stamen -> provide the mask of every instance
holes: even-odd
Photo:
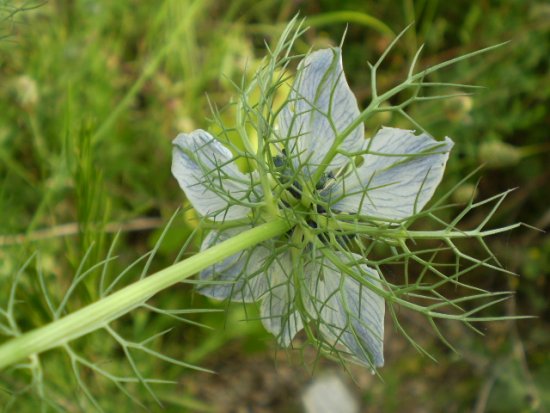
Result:
[[[292,185],[288,188],[288,190],[293,196],[299,200],[301,199],[302,193],[302,187],[299,182],[295,181],[294,181]]]
[[[316,185],[316,189],[318,190],[322,190],[330,180],[334,179],[335,175],[333,171],[330,171],[322,176],[319,180]]]
[[[280,168],[284,166],[286,162],[286,158],[284,156],[278,155],[272,158],[273,162],[273,163],[276,168]]]

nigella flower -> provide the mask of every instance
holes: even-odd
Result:
[[[172,172],[197,212],[215,222],[263,218],[264,187],[260,183],[260,172],[268,176],[279,214],[293,221],[293,229],[282,237],[268,241],[233,256],[201,272],[201,280],[211,282],[200,287],[199,292],[212,298],[246,302],[261,301],[261,317],[265,328],[276,336],[280,344],[289,346],[296,333],[304,328],[318,337],[317,342],[321,348],[330,352],[336,351],[355,361],[372,367],[383,365],[384,305],[385,282],[378,270],[368,265],[368,258],[358,254],[353,245],[354,234],[339,232],[337,222],[341,219],[394,226],[406,221],[423,209],[440,182],[452,143],[449,138],[440,143],[426,134],[416,135],[411,131],[383,127],[373,138],[365,139],[357,102],[344,77],[340,48],[329,48],[309,54],[301,63],[289,97],[278,115],[278,126],[266,140],[276,153],[263,163],[269,167],[268,171],[240,172],[230,151],[205,131],[197,130],[189,134],[180,134],[174,141]],[[242,225],[212,231],[203,239],[202,251],[251,227]]]

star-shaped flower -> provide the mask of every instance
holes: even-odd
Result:
[[[441,179],[453,143],[448,137],[441,143],[426,134],[416,135],[411,131],[383,127],[373,138],[365,139],[358,104],[347,83],[343,72],[340,48],[328,48],[311,53],[301,62],[289,97],[278,117],[278,127],[270,144],[276,152],[265,164],[272,168],[267,172],[280,215],[293,220],[295,227],[281,238],[268,241],[233,256],[201,272],[200,279],[211,283],[200,287],[199,292],[212,298],[246,302],[261,301],[261,317],[265,328],[276,336],[282,345],[288,346],[298,331],[304,328],[320,333],[320,346],[327,351],[338,350],[355,361],[372,367],[383,365],[384,305],[384,282],[376,269],[369,267],[368,258],[357,254],[350,240],[354,235],[323,227],[322,223],[342,217],[355,217],[363,222],[384,222],[389,226],[396,225],[421,211],[432,196]],[[236,166],[231,152],[205,131],[197,130],[189,134],[180,134],[174,141],[172,172],[198,213],[216,222],[245,219],[263,206],[264,188],[260,183],[258,171],[244,174]],[[249,228],[241,226],[229,229],[212,230],[202,242],[202,251]]]

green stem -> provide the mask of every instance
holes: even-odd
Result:
[[[23,359],[62,345],[69,341],[106,326],[110,322],[126,314],[141,305],[150,298],[162,290],[182,281],[203,269],[256,244],[282,234],[289,230],[291,225],[285,219],[277,219],[246,231],[230,239],[220,243],[187,259],[132,284],[104,298],[62,318],[10,340],[0,346],[0,369],[4,368]]]
[[[447,229],[427,231],[421,231],[409,230],[399,227],[395,228],[387,227],[379,227],[368,224],[349,222],[331,219],[327,217],[319,216],[314,219],[321,228],[332,231],[343,231],[356,234],[363,234],[375,237],[382,237],[385,239],[442,239],[471,238],[484,237],[498,234],[512,230],[520,226],[519,223],[497,228],[486,230],[479,228],[464,231]]]

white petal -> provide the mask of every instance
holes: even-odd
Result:
[[[247,249],[207,268],[200,273],[200,280],[207,283],[197,288],[198,292],[204,295],[218,300],[229,299],[233,301],[254,302],[264,295],[267,290],[267,280],[265,270],[269,262],[265,261],[273,252],[261,244],[254,247]],[[216,244],[231,238],[251,227],[240,227],[226,230],[222,232],[212,230],[206,237],[201,246],[201,251],[205,250]],[[214,283],[208,284],[209,280]]]
[[[288,101],[281,112],[279,119],[279,127],[282,139],[289,139],[289,146],[295,168],[306,165],[304,172],[312,175],[329,150],[337,135],[344,131],[360,114],[356,99],[346,81],[342,65],[341,52],[340,48],[330,48],[317,51],[309,55],[300,63],[295,81]],[[340,149],[350,152],[360,151],[364,142],[364,132],[362,123],[354,129],[339,146]],[[329,169],[334,169],[347,163],[349,158],[338,154],[331,163]]]
[[[345,255],[341,253],[335,255],[349,268],[357,269],[363,280],[361,284],[347,274],[338,269],[336,265],[327,258],[320,256],[314,265],[314,269],[310,274],[308,295],[304,300],[313,319],[317,319],[318,327],[325,338],[331,345],[340,345],[357,361],[363,364],[380,367],[384,364],[383,349],[384,323],[384,299],[369,289],[367,285],[373,285],[381,289],[378,273],[373,269],[363,264],[357,264],[361,257],[354,254]]]
[[[433,195],[442,178],[453,142],[447,137],[442,143],[425,134],[417,136],[410,131],[393,128],[384,128],[365,144],[368,154],[364,156],[364,163],[346,176],[340,184],[334,186],[324,195],[334,210],[360,214],[385,219],[402,219],[407,218],[421,211]]]
[[[290,257],[288,253],[283,253],[276,258],[269,267],[268,278],[268,294],[264,297],[261,307],[261,315],[264,328],[276,336],[280,345],[287,347],[291,344],[293,338],[303,327],[302,319],[295,305],[295,291],[292,276],[292,266]]]
[[[199,129],[189,134],[179,134],[173,142],[173,150],[172,173],[185,193],[187,197],[199,214],[215,220],[232,220],[246,217],[250,210],[248,204],[261,198],[261,186],[253,185],[251,175],[244,175],[237,168],[233,161],[234,157],[229,150],[216,140],[207,132]]]

